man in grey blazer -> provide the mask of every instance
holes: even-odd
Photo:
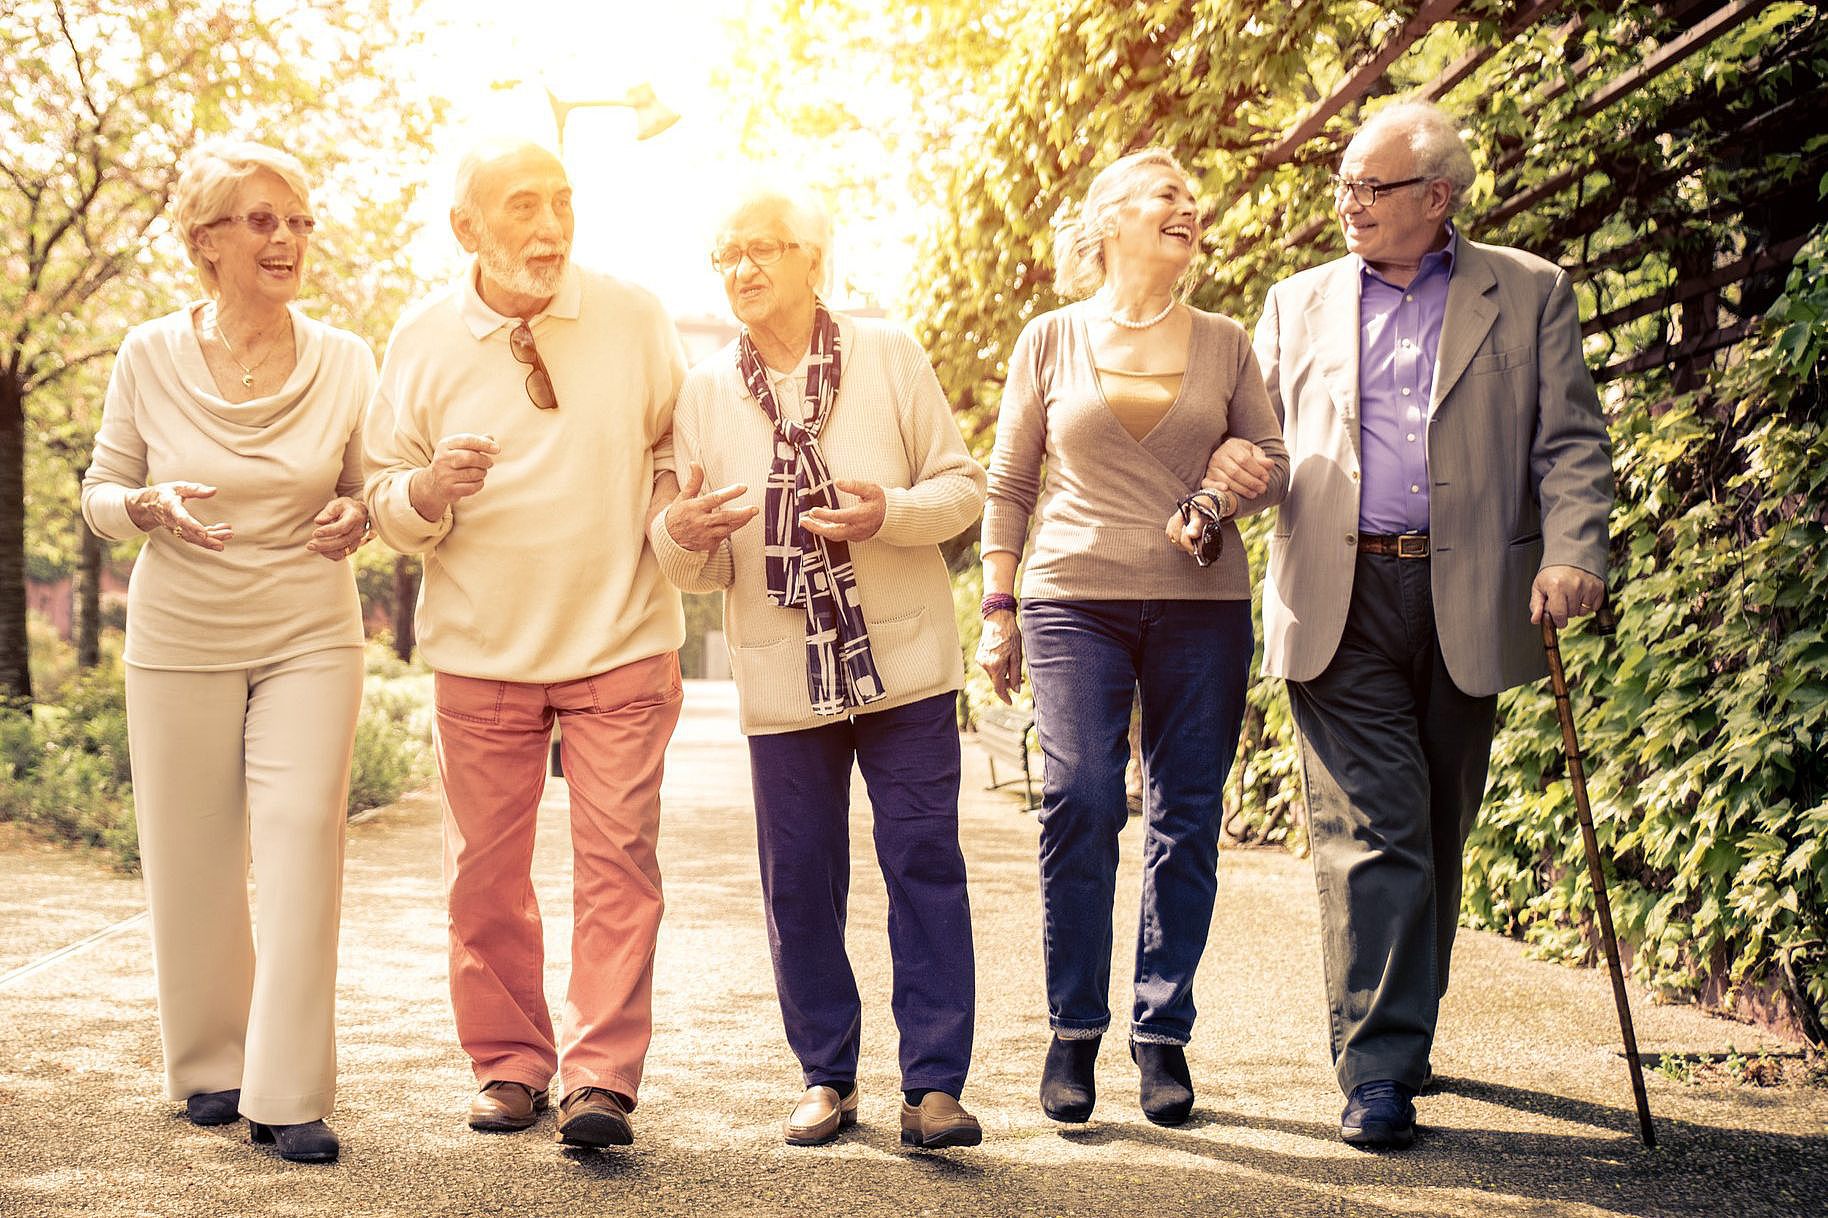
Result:
[[[1349,254],[1276,284],[1267,297],[1255,344],[1290,454],[1291,478],[1272,539],[1264,598],[1265,672],[1286,678],[1300,742],[1319,895],[1333,1054],[1343,1092],[1342,1138],[1358,1146],[1406,1146],[1414,1136],[1413,1096],[1426,1084],[1440,997],[1445,990],[1461,895],[1462,851],[1483,795],[1498,692],[1547,674],[1538,623],[1546,616],[1559,625],[1598,608],[1604,596],[1612,477],[1605,424],[1582,355],[1578,311],[1565,272],[1528,252],[1469,241],[1450,220],[1475,170],[1451,119],[1427,103],[1397,103],[1380,111],[1347,146],[1333,196]],[[1234,439],[1215,453],[1206,484],[1249,495],[1262,470],[1249,446]]]

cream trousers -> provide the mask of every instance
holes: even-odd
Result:
[[[172,671],[127,666],[125,687],[136,811],[150,922],[169,1098],[239,1088],[242,1115],[265,1124],[293,1124],[323,1118],[334,1106],[334,1010],[346,796],[364,669],[359,647],[321,650],[263,666],[226,671]],[[255,916],[250,919],[249,863],[253,867]]]

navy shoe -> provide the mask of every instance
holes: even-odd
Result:
[[[1148,1121],[1160,1125],[1180,1125],[1190,1114],[1195,1097],[1183,1046],[1133,1041],[1129,1045],[1132,1059],[1139,1065],[1141,1079],[1140,1092],[1142,1109]]]
[[[1415,1133],[1415,1112],[1412,1100],[1414,1093],[1410,1088],[1391,1080],[1374,1080],[1354,1087],[1348,1097],[1341,1119],[1341,1137],[1344,1142],[1360,1148],[1405,1148],[1413,1142]]]
[[[1095,1063],[1102,1036],[1076,1039],[1063,1039],[1056,1034],[1051,1039],[1045,1058],[1040,1090],[1041,1108],[1050,1119],[1065,1123],[1082,1123],[1088,1121],[1095,1105],[1096,1093],[1094,1074]]]
[[[249,1120],[251,1142],[259,1144],[274,1144],[283,1160],[304,1163],[329,1163],[337,1161],[340,1151],[340,1142],[336,1135],[320,1120],[294,1124],[269,1125]]]
[[[238,1104],[240,1092],[238,1088],[219,1091],[194,1094],[186,1099],[186,1116],[191,1123],[201,1126],[216,1126],[230,1123],[239,1119]]]

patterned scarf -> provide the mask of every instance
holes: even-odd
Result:
[[[769,376],[746,328],[737,345],[738,372],[774,428],[775,451],[767,482],[764,509],[765,590],[774,605],[805,608],[808,691],[814,712],[832,716],[883,698],[886,692],[874,663],[846,542],[819,537],[800,526],[801,513],[816,507],[839,508],[837,493],[817,442],[838,391],[841,368],[839,328],[822,302],[816,301],[806,385],[807,416],[804,425],[787,416],[778,405]]]

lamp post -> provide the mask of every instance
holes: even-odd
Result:
[[[637,140],[645,140],[661,133],[677,122],[680,116],[658,100],[651,85],[645,82],[632,86],[620,99],[562,100],[547,86],[545,92],[554,117],[557,135],[557,150],[562,158],[566,119],[573,110],[594,107],[625,107],[635,111]]]

